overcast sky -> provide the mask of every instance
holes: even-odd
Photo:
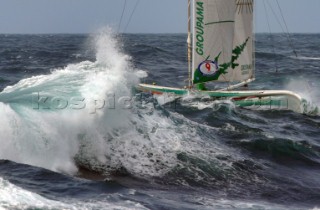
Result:
[[[117,31],[125,0],[0,0],[0,33],[92,33],[105,26],[112,26]],[[126,28],[129,18],[137,0],[127,0],[127,5],[122,24],[121,31],[132,33],[186,33],[187,5],[187,0],[140,0],[140,1],[128,27]],[[280,4],[290,32],[311,33],[320,33],[320,0],[277,0]],[[282,18],[280,14],[275,0],[256,0],[256,16],[255,20],[257,32],[269,32],[267,21],[269,19],[272,32],[283,32],[277,20],[274,16],[274,12],[282,23]],[[267,9],[267,16],[262,2],[264,1]]]

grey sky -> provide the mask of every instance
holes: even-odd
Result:
[[[102,27],[109,25],[117,29],[123,8],[124,0],[0,0],[0,33],[91,33]],[[126,31],[124,32],[139,33],[182,33],[186,32],[187,0],[141,0]],[[290,32],[320,33],[320,0],[278,0],[280,4]],[[271,26],[271,32],[282,32],[281,28],[275,18],[269,4],[272,6],[278,17],[281,21],[281,17],[275,0],[256,0],[256,32],[268,32],[267,18],[262,1],[265,1]],[[137,0],[127,0],[128,4],[123,20],[122,31],[127,23],[132,10]]]

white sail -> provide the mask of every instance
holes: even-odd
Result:
[[[254,0],[237,0],[236,2],[237,6],[235,20],[234,42],[233,46],[234,52],[233,54],[234,58],[234,64],[233,68],[232,75],[230,75],[231,81],[236,81],[241,82],[249,79],[253,79],[254,75],[254,62],[253,58],[254,56],[253,52],[254,47],[253,26],[253,8]]]
[[[234,35],[234,28],[236,5],[236,0],[194,0],[193,11],[193,43],[192,76],[193,84],[202,83],[210,81],[228,81],[230,76],[230,67],[232,54]]]

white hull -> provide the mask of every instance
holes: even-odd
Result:
[[[306,101],[299,95],[291,91],[283,90],[243,90],[239,91],[235,90],[227,91],[228,90],[208,91],[203,91],[192,89],[175,88],[162,86],[153,85],[145,84],[139,84],[138,89],[145,92],[149,92],[153,94],[172,94],[178,97],[181,97],[188,94],[198,96],[209,96],[216,100],[230,100],[239,106],[244,107],[248,107],[254,109],[261,109],[284,110],[291,110],[298,113],[305,113],[305,107]]]

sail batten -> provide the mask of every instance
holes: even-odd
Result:
[[[207,23],[204,25],[209,25],[223,23],[233,23],[236,21],[232,20],[225,20],[223,21],[219,21]]]

